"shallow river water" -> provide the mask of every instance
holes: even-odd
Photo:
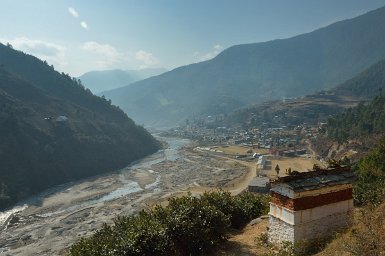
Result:
[[[39,233],[35,230],[41,228],[45,222],[51,221],[60,221],[80,211],[85,211],[88,209],[95,209],[95,216],[100,212],[96,213],[97,206],[108,204],[114,204],[113,200],[126,197],[141,191],[145,192],[157,190],[160,182],[160,174],[151,170],[151,166],[162,162],[166,160],[171,161],[175,161],[180,157],[179,150],[184,146],[192,142],[186,139],[176,138],[159,137],[157,138],[167,143],[167,147],[126,167],[121,170],[97,176],[84,179],[80,181],[69,183],[52,188],[28,199],[16,205],[12,208],[0,213],[0,241],[0,254],[5,253],[11,253],[6,255],[23,255],[22,250],[12,253],[12,247],[19,248],[24,233],[33,233],[31,240],[35,235],[38,239]],[[129,173],[139,169],[144,170],[155,178],[145,186],[141,186],[135,181],[130,179]],[[24,215],[31,218],[31,225],[27,225],[28,221],[25,222],[25,227],[22,226],[12,229],[13,235],[8,229],[8,222],[15,215]],[[76,195],[74,191],[86,191],[93,190],[95,196],[68,198],[65,196],[71,197],[71,193]],[[45,234],[43,236],[60,229],[55,227],[44,230]],[[95,186],[101,186],[100,191]],[[48,250],[47,253],[43,255],[49,255]],[[10,240],[6,243],[4,240]],[[33,225],[37,226],[34,229]],[[63,200],[63,203],[59,202]]]

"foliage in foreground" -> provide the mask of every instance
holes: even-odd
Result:
[[[354,190],[354,195],[355,203],[359,205],[373,204],[375,206],[380,204],[385,198],[385,137],[383,137],[376,148],[372,150],[369,154],[362,158],[356,167],[358,176],[358,179],[355,185]]]
[[[354,185],[354,198],[355,204],[362,207],[356,209],[354,216],[354,221],[351,229],[334,242],[331,247],[326,249],[321,255],[339,255],[343,253],[346,255],[385,255],[385,214],[384,216],[385,207],[385,136],[378,143],[378,145],[355,165],[355,169],[358,179]]]
[[[344,251],[348,252],[352,255],[358,256],[363,255],[385,255],[385,245],[384,241],[385,237],[385,215],[384,217],[385,204],[383,203],[376,207],[369,205],[365,207],[361,208],[357,214],[354,227],[350,231],[349,236],[342,243]]]
[[[229,192],[219,191],[203,194],[199,199],[190,195],[179,198],[171,198],[167,207],[157,206],[153,209],[141,212],[136,216],[119,216],[114,221],[114,225],[110,226],[104,224],[102,228],[89,238],[83,238],[71,247],[70,253],[74,256],[135,255],[201,255],[213,249],[221,242],[227,239],[227,233],[233,228],[241,228],[251,220],[268,212],[267,197],[248,193],[232,197]]]

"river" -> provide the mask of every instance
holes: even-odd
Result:
[[[69,231],[74,228],[69,225],[79,219],[86,222],[86,217],[92,216],[94,220],[109,221],[108,213],[117,208],[116,213],[132,210],[142,197],[146,197],[146,193],[152,193],[158,189],[161,177],[159,173],[152,170],[152,166],[167,161],[176,162],[180,157],[179,150],[192,142],[186,139],[163,137],[156,137],[167,143],[167,147],[120,170],[62,185],[52,188],[15,205],[12,209],[0,212],[0,254],[11,255],[30,255],[27,253],[38,253],[43,256],[55,252],[43,246],[40,251],[36,251],[34,247],[41,245],[38,239],[53,238],[64,235],[76,235]],[[143,175],[147,183],[141,184],[137,180],[133,179],[131,174],[137,170],[144,170],[136,175]],[[122,198],[129,198],[132,193],[132,199],[119,204],[115,202]],[[92,221],[88,221],[89,226],[94,230],[98,228]],[[142,192],[139,198],[138,192]]]

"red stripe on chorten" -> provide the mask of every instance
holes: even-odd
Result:
[[[293,199],[286,196],[284,196],[273,191],[271,193],[271,198],[270,202],[276,205],[292,210],[296,211],[309,209],[325,205],[336,203],[342,201],[348,200],[353,198],[352,188],[348,188],[343,190],[338,191],[314,196],[310,196]]]

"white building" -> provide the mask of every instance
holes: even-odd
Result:
[[[262,170],[264,170],[266,165],[266,156],[262,155],[260,156],[259,157],[257,163],[257,169]]]

